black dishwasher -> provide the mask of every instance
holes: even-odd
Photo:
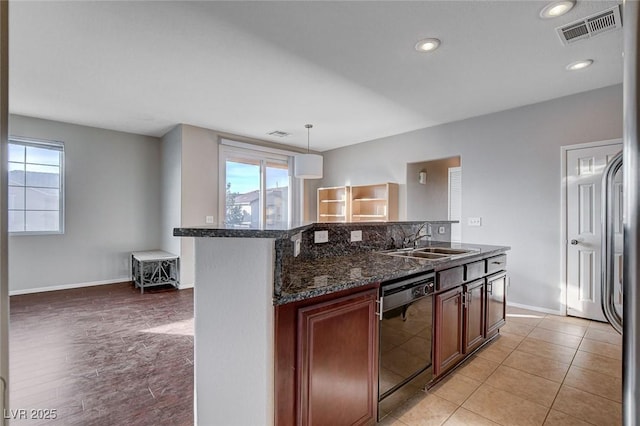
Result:
[[[424,273],[382,283],[380,290],[380,321],[378,415],[379,419],[397,407],[426,386],[432,379],[432,296],[436,276],[432,273]]]

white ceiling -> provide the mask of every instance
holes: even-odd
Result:
[[[561,44],[554,28],[616,5],[618,1],[581,1],[565,16],[545,21],[537,14],[547,2],[518,0],[506,1],[290,1],[168,2],[18,1],[10,1],[10,109],[12,113],[160,137],[179,122],[306,148],[306,123],[312,123],[311,148],[321,151],[615,84],[622,81],[622,31],[615,31],[565,47]],[[412,46],[425,36],[441,38],[441,47],[431,54],[419,54]],[[568,63],[585,58],[595,59],[592,67],[576,72],[565,71]],[[276,129],[293,134],[285,138],[270,137],[266,134]]]

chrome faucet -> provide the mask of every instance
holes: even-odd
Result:
[[[426,238],[430,240],[432,236],[430,227],[426,221],[418,229],[415,233],[403,239],[403,248],[409,248],[411,245],[414,248],[416,248],[419,240]],[[421,235],[421,233],[426,225],[427,227],[427,232]]]

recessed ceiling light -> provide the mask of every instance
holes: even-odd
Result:
[[[542,9],[540,13],[540,17],[545,19],[558,17],[566,13],[573,8],[575,4],[575,0],[561,0],[550,3]]]
[[[594,61],[590,59],[586,59],[588,60],[584,60],[573,62],[566,66],[566,69],[572,71],[583,69],[592,65]]]
[[[415,49],[419,52],[429,52],[434,50],[438,48],[440,44],[441,43],[439,39],[435,38],[426,38],[428,39],[423,39],[417,42],[415,46]]]

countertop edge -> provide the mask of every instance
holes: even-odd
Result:
[[[435,272],[465,264],[471,262],[488,258],[504,253],[512,248],[509,246],[491,246],[481,245],[488,249],[480,253],[476,253],[469,255],[448,259],[427,264],[422,267],[418,266],[414,269],[409,271],[405,270],[397,270],[377,276],[369,276],[365,278],[335,284],[324,287],[310,289],[293,293],[286,293],[278,295],[274,294],[273,301],[273,306],[278,306],[309,299],[346,290],[386,281],[405,277],[421,273]],[[371,252],[372,255],[385,255],[375,252]]]

